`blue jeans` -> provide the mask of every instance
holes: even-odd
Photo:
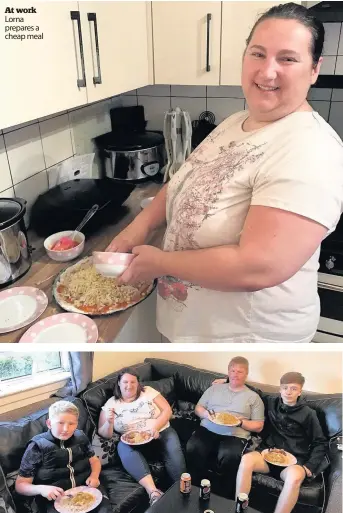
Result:
[[[127,445],[120,441],[117,447],[118,453],[123,466],[128,473],[138,482],[144,477],[152,473],[145,458],[157,455],[164,463],[168,475],[173,482],[178,481],[182,473],[186,471],[185,461],[178,436],[173,428],[169,427],[160,432],[159,438],[152,441],[146,445],[134,446]]]

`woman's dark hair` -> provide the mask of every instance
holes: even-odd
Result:
[[[119,384],[124,374],[128,374],[132,376],[137,377],[136,378],[138,382],[137,393],[135,399],[137,399],[144,390],[144,386],[141,385],[139,376],[136,372],[129,368],[125,368],[121,370],[121,371],[118,375],[115,383],[113,391],[113,395],[115,399],[122,400],[122,396]]]
[[[267,11],[257,20],[252,29],[246,42],[248,46],[256,28],[261,22],[271,18],[296,20],[311,31],[312,39],[312,44],[310,49],[312,56],[314,66],[316,66],[322,53],[324,41],[325,31],[322,22],[315,18],[307,8],[301,5],[291,2],[289,3],[277,5],[272,7]]]

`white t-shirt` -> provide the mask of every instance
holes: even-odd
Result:
[[[139,398],[131,402],[127,402],[111,397],[101,409],[105,411],[109,408],[114,408],[116,414],[114,421],[114,430],[120,434],[133,429],[149,429],[149,419],[155,419],[160,415],[161,411],[153,400],[159,395],[158,391],[149,386],[144,386],[145,390],[140,394]],[[167,422],[159,431],[162,431],[171,425]]]
[[[238,245],[250,204],[279,208],[304,216],[327,227],[330,234],[335,228],[342,212],[343,190],[343,145],[341,139],[317,112],[296,112],[253,132],[243,132],[242,124],[249,114],[245,110],[229,117],[213,131],[191,155],[169,183],[167,197],[167,228],[164,240],[164,251],[193,250],[223,245]],[[315,333],[320,313],[320,306],[317,292],[318,248],[313,255],[295,275],[280,285],[253,292],[219,292],[168,276],[159,279],[157,306],[157,326],[160,332],[172,342],[309,342]]]

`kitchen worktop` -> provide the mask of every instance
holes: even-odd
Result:
[[[32,266],[26,275],[8,287],[23,286],[31,286],[39,288],[47,295],[49,302],[45,312],[35,322],[55,314],[64,312],[55,301],[52,294],[52,286],[57,275],[61,270],[74,264],[82,258],[91,255],[94,250],[102,251],[107,247],[111,240],[131,222],[141,210],[140,205],[142,199],[155,195],[161,188],[160,184],[150,182],[138,185],[124,204],[126,208],[125,214],[113,225],[109,225],[86,237],[85,249],[81,256],[71,262],[55,262],[48,257],[43,246],[44,238],[39,238],[29,231],[28,237],[30,245],[35,248],[32,254]],[[116,337],[132,313],[135,307],[112,315],[92,317],[97,325],[99,333],[98,342],[115,342]],[[6,334],[0,335],[0,343],[18,342],[25,331],[29,329],[30,325]],[[158,247],[161,245],[164,232],[164,228],[154,231],[148,243]]]

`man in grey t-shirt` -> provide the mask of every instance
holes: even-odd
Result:
[[[235,357],[228,364],[228,383],[223,380],[216,380],[209,389],[207,389],[200,399],[195,409],[196,415],[200,417],[201,423],[187,443],[187,465],[192,477],[193,483],[198,484],[201,479],[208,477],[208,460],[212,454],[216,456],[218,472],[225,475],[232,474],[232,487],[235,483],[235,478],[242,454],[251,436],[251,432],[261,432],[264,424],[264,406],[260,396],[245,385],[249,366],[248,360],[242,357]],[[211,421],[211,411],[218,412],[227,412],[233,414],[240,419],[240,425],[236,427],[229,427],[216,424]]]

